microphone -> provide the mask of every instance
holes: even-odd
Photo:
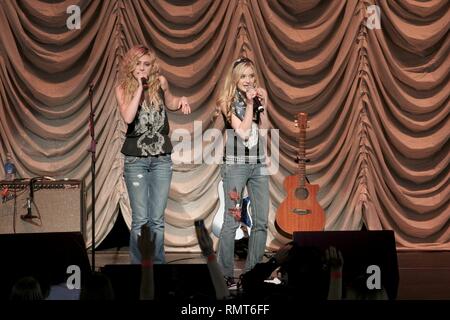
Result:
[[[253,98],[254,110],[254,112],[259,113],[264,112],[264,108],[261,103],[260,99],[257,96]]]
[[[261,101],[259,97],[255,96],[253,99],[253,121],[256,121],[258,124],[260,121],[260,116],[263,111],[264,111],[264,107],[262,106]]]
[[[148,83],[146,78],[142,77],[141,80],[142,85],[144,90],[147,90],[149,88]]]
[[[262,105],[260,98],[257,96],[256,95],[253,99],[253,107],[254,113],[255,115],[259,115],[259,113],[264,112],[264,107]],[[254,87],[252,88],[255,90],[258,88]]]

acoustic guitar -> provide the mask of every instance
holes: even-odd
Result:
[[[298,163],[298,173],[285,178],[283,186],[287,193],[287,197],[282,202],[278,208],[276,214],[275,225],[278,231],[285,236],[291,238],[294,232],[299,231],[323,231],[325,224],[325,214],[323,209],[318,202],[316,198],[319,189],[319,185],[311,185],[306,181],[305,172],[305,165],[306,161],[305,146],[307,119],[307,114],[302,112],[297,115],[297,125],[299,128],[299,145],[297,157]]]

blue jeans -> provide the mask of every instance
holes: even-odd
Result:
[[[242,198],[244,187],[247,186],[248,194],[250,198],[252,222],[253,222],[248,247],[248,253],[245,267],[243,273],[251,270],[257,263],[261,262],[265,251],[267,235],[267,229],[269,206],[269,177],[267,174],[267,167],[263,164],[223,164],[221,170],[223,181],[225,200],[225,206],[224,221],[219,238],[218,261],[225,277],[234,277],[234,255],[235,233],[240,224],[232,215],[228,213],[228,208],[234,208],[235,204],[230,198],[228,194],[235,186],[240,195],[240,205],[242,208]]]
[[[170,153],[166,155],[143,157],[126,156],[124,174],[130,201],[132,212],[132,223],[130,235],[130,255],[132,264],[141,264],[141,255],[138,246],[137,240],[142,225],[149,223],[151,231],[155,233],[155,251],[154,264],[165,264],[164,247],[164,213],[167,203],[172,175],[172,162]]]

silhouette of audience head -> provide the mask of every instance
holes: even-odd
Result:
[[[93,272],[88,275],[84,281],[84,285],[82,285],[80,295],[80,300],[114,300],[114,293],[112,285],[110,279],[105,275],[101,273],[97,272]]]
[[[45,298],[41,290],[41,287],[38,281],[33,277],[28,276],[19,279],[13,286],[10,295],[10,300],[15,301],[23,301],[42,300]]]

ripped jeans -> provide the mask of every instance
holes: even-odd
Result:
[[[243,273],[249,271],[258,263],[262,261],[266,246],[269,206],[269,178],[266,166],[262,164],[223,164],[221,170],[225,199],[225,204],[224,223],[222,227],[219,240],[218,255],[218,262],[222,269],[224,276],[229,277],[234,277],[234,255],[235,233],[240,224],[228,211],[229,208],[233,208],[236,206],[227,194],[235,188],[240,194],[240,203],[242,207],[242,192],[246,186],[250,199],[251,211],[253,223],[249,240],[248,249],[248,253]]]
[[[155,233],[155,251],[154,264],[165,264],[164,245],[164,214],[170,189],[170,185],[172,176],[172,165],[171,154],[163,154],[165,155],[142,157],[126,156],[124,174],[130,201],[132,212],[132,223],[130,235],[130,256],[132,264],[141,264],[141,255],[139,250],[137,241],[141,226],[149,222],[151,231]]]

